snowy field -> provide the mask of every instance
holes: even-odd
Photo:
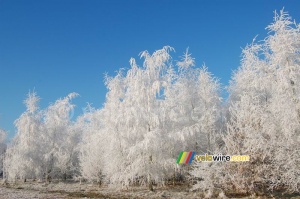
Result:
[[[73,198],[99,198],[114,199],[145,198],[170,198],[178,199],[185,198],[189,199],[196,198],[203,198],[199,192],[190,192],[188,188],[183,186],[167,187],[157,187],[154,192],[148,191],[147,189],[139,187],[121,190],[112,189],[104,186],[100,187],[96,184],[84,184],[80,185],[79,183],[63,183],[59,182],[46,185],[44,183],[30,182],[23,183],[19,182],[14,185],[0,185],[0,199],[18,199],[22,198],[26,199],[37,198],[46,199],[51,198],[60,199],[64,198],[68,199]],[[226,198],[224,197],[218,197],[221,198]]]
[[[8,186],[0,185],[0,199],[4,199],[35,198],[58,198],[56,199],[65,198],[108,198],[116,199],[118,198],[122,199],[129,198],[190,198],[199,198],[199,193],[193,192],[189,192],[187,188],[181,187],[176,187],[172,189],[162,188],[158,188],[153,192],[149,191],[144,188],[133,188],[126,190],[119,190],[113,189],[106,187],[100,187],[96,184],[87,184],[81,185],[78,183],[53,183],[46,185],[43,183],[35,183],[30,182],[26,183],[18,183],[15,185]]]
[[[63,183],[59,182],[53,183],[46,185],[45,183],[29,182],[23,183],[19,182],[14,185],[0,185],[0,199],[32,199],[36,198],[41,199],[61,199],[84,198],[117,199],[142,199],[153,198],[172,199],[179,199],[186,198],[184,199],[205,198],[214,198],[216,197],[210,197],[207,195],[205,196],[199,192],[195,192],[189,191],[188,187],[181,186],[167,187],[157,187],[154,192],[148,191],[147,189],[139,187],[135,188],[131,188],[127,190],[118,190],[109,188],[104,186],[100,187],[96,184],[84,184],[80,185],[79,183]],[[273,197],[258,197],[253,196],[249,197],[237,197],[240,198],[246,199],[255,198],[275,198]],[[277,198],[283,198],[300,199],[300,196],[291,196],[287,197],[274,197]],[[217,198],[227,198],[221,193]],[[235,197],[229,197],[232,198],[237,198]]]
[[[18,189],[10,188],[0,187],[0,199],[41,199],[39,198],[44,199],[52,198],[59,199],[68,198],[66,194],[55,193],[51,193],[43,192],[35,190],[30,190]]]

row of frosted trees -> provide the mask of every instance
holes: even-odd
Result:
[[[135,185],[147,185],[151,190],[153,184],[163,185],[170,180],[191,179],[196,180],[195,189],[210,190],[221,189],[225,191],[232,190],[240,192],[255,192],[258,188],[271,190],[280,189],[296,192],[300,190],[300,33],[300,26],[292,21],[288,15],[282,11],[274,16],[274,22],[267,27],[269,34],[263,41],[253,42],[244,49],[240,68],[234,73],[228,89],[229,97],[226,102],[222,102],[219,83],[208,71],[206,67],[196,68],[194,60],[187,51],[179,61],[174,61],[170,54],[175,49],[166,46],[150,55],[146,50],[139,55],[144,59],[142,66],[138,66],[134,58],[130,60],[131,69],[119,71],[115,77],[105,77],[105,83],[108,90],[104,106],[99,110],[88,105],[83,114],[75,121],[69,120],[75,106],[70,101],[78,95],[74,92],[63,98],[58,100],[42,111],[38,106],[39,98],[34,92],[29,94],[25,102],[27,109],[15,122],[17,133],[2,156],[4,177],[8,180],[27,179],[80,178],[119,187]],[[194,163],[190,166],[176,165],[176,159],[181,151],[195,151],[199,154],[210,153],[208,154],[250,155],[250,161],[241,163]]]
[[[78,152],[77,147],[82,132],[78,123],[70,122],[69,115],[75,106],[69,102],[70,100],[78,95],[75,93],[71,93],[66,97],[57,101],[44,110],[40,110],[38,106],[39,98],[33,91],[33,93],[29,93],[27,99],[23,102],[26,104],[27,110],[14,122],[17,130],[16,135],[11,142],[6,151],[3,164],[4,170],[4,177],[10,180],[18,178],[25,179],[29,178],[34,179],[41,179],[45,177],[46,179],[58,177],[66,178],[69,175],[73,175],[77,172],[75,168],[78,163]]]

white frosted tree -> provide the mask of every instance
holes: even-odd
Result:
[[[278,189],[284,189],[290,191],[299,191],[300,184],[299,173],[300,169],[299,164],[300,151],[298,146],[300,138],[299,91],[300,81],[300,31],[299,24],[294,23],[291,19],[285,12],[281,11],[279,14],[275,13],[274,22],[266,28],[270,31],[269,35],[263,42],[250,45],[243,51],[244,55],[240,69],[234,74],[233,81],[230,87],[231,96],[230,101],[229,115],[227,127],[227,135],[224,140],[226,144],[225,151],[229,154],[243,154],[250,155],[250,163],[227,164],[224,168],[227,172],[225,176],[226,184],[226,189],[231,189],[240,191],[251,192],[263,187],[271,190]]]
[[[4,158],[7,145],[6,144],[6,138],[7,134],[6,131],[5,131],[2,129],[0,129],[0,176],[3,176],[3,162]]]
[[[175,75],[175,79],[168,89],[166,95],[166,101],[169,138],[168,142],[173,143],[172,157],[176,159],[181,151],[196,151],[197,154],[214,153],[219,148],[218,143],[220,140],[220,127],[221,107],[220,86],[217,79],[216,80],[204,65],[202,68],[195,67],[195,62],[187,50],[181,61],[177,62],[178,71]],[[199,179],[208,172],[203,172],[203,165],[195,163],[192,167],[180,165],[174,170],[180,175],[178,176],[187,178],[190,174]]]
[[[187,51],[182,61],[178,62],[178,72],[173,66],[172,58],[169,53],[173,49],[167,46],[150,54],[146,51],[142,52],[141,56],[144,60],[142,68],[138,66],[133,58],[130,61],[131,67],[125,74],[121,69],[116,76],[112,78],[106,77],[106,83],[108,90],[106,97],[106,102],[103,108],[95,118],[90,116],[95,114],[88,113],[89,122],[87,123],[88,129],[86,133],[82,147],[81,163],[83,177],[90,179],[94,176],[98,178],[99,172],[111,185],[126,186],[137,184],[148,185],[152,190],[152,183],[162,184],[168,179],[172,178],[176,167],[176,159],[180,151],[187,150],[196,150],[197,146],[204,151],[212,150],[218,129],[218,121],[220,117],[220,102],[218,81],[208,72],[206,67],[193,69],[194,61]],[[102,171],[100,167],[93,166],[90,173],[87,166],[97,162],[104,167]],[[100,154],[105,150],[104,155]],[[98,152],[93,152],[96,148]]]
[[[95,181],[101,183],[105,174],[103,174],[104,166],[110,166],[108,165],[104,165],[105,159],[104,161],[105,147],[109,142],[103,134],[103,126],[102,121],[103,123],[103,117],[102,110],[93,108],[89,105],[88,105],[84,114],[78,118],[78,122],[82,129],[82,140],[79,146],[79,160],[81,177],[90,181]]]
[[[43,145],[44,167],[46,175],[46,180],[50,177],[53,178],[57,177],[65,179],[67,176],[71,176],[76,173],[78,169],[76,165],[78,162],[78,153],[76,147],[80,140],[80,128],[75,125],[71,120],[70,116],[74,109],[75,105],[71,103],[72,99],[79,95],[76,93],[71,93],[64,98],[58,100],[52,104],[45,110],[44,117],[45,133],[43,139],[42,138]]]
[[[24,102],[26,106],[27,110],[15,121],[15,125],[17,129],[17,133],[8,147],[5,157],[4,162],[4,167],[5,171],[4,175],[8,180],[12,180],[18,178],[24,179],[29,178],[34,178],[38,175],[41,175],[42,172],[40,168],[40,164],[42,157],[39,152],[41,146],[38,138],[43,130],[42,119],[42,115],[39,109],[38,104],[40,98],[37,96],[35,92],[29,92],[28,96]]]
[[[104,167],[103,166],[103,171],[109,184],[126,184],[124,174],[125,169],[128,164],[127,157],[126,148],[129,144],[127,140],[123,135],[124,134],[126,135],[124,128],[126,124],[125,123],[126,116],[124,110],[125,109],[123,104],[125,99],[125,84],[123,74],[121,69],[117,75],[113,78],[106,76],[106,80],[105,83],[109,92],[106,95],[106,101],[103,108],[102,112],[103,128],[98,135],[106,144],[104,146],[107,153],[104,153],[102,158]]]
[[[300,152],[299,148],[300,136],[300,68],[300,25],[293,21],[289,15],[282,10],[281,10],[279,14],[275,13],[274,22],[267,27],[272,34],[265,40],[266,50],[265,55],[269,66],[276,69],[273,75],[273,96],[270,105],[270,111],[273,117],[273,125],[277,127],[277,132],[274,131],[271,138],[274,151],[272,169],[267,175],[268,179],[267,183],[269,184],[271,189],[284,187],[289,191],[300,191],[300,178],[296,176],[300,176]]]
[[[155,52],[151,55],[146,51],[142,52],[140,56],[144,58],[144,63],[143,67],[138,67],[134,59],[130,59],[131,67],[124,77],[120,74],[108,81],[108,86],[110,90],[107,96],[108,98],[104,108],[105,115],[104,117],[110,121],[105,122],[105,128],[110,129],[111,134],[114,144],[110,143],[108,152],[117,153],[110,156],[111,165],[106,173],[109,173],[108,177],[110,182],[125,185],[129,185],[135,183],[144,184],[148,184],[150,189],[152,189],[152,182],[162,182],[169,167],[170,158],[167,154],[162,152],[167,146],[166,139],[167,133],[165,128],[162,114],[164,89],[167,83],[167,71],[171,66],[168,62],[170,58],[169,51],[173,49],[169,47],[165,47]]]
[[[8,147],[4,161],[4,176],[9,180],[32,178],[33,179],[41,179],[45,177],[49,180],[49,173],[51,177],[60,177],[64,178],[76,174],[76,171],[78,176],[78,153],[77,146],[80,140],[81,130],[77,124],[71,121],[69,116],[74,107],[69,101],[78,95],[75,93],[70,93],[67,97],[58,100],[53,104],[49,106],[46,110],[40,110],[38,106],[39,98],[34,91],[28,94],[27,98],[24,102],[27,108],[27,109],[15,122],[17,133]]]
[[[195,63],[188,51],[184,54],[182,61],[177,62],[179,69],[176,79],[167,91],[165,104],[168,109],[168,115],[170,126],[168,127],[172,137],[179,139],[177,142],[176,156],[181,151],[188,151],[190,150],[204,153],[213,151],[214,141],[218,133],[219,128],[218,123],[220,119],[221,108],[220,86],[217,79],[214,78],[208,71],[206,66],[199,68],[194,67]]]

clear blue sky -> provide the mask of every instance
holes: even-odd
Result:
[[[26,110],[22,102],[29,90],[35,90],[42,99],[40,104],[43,109],[57,99],[65,96],[71,92],[77,92],[82,96],[73,101],[77,106],[76,110],[77,115],[82,113],[82,108],[86,106],[86,102],[90,102],[96,107],[101,107],[104,103],[106,91],[103,81],[103,77],[105,72],[111,75],[121,67],[129,67],[129,59],[133,57],[137,58],[140,51],[147,50],[152,52],[166,45],[174,47],[176,52],[171,55],[176,59],[189,47],[190,51],[195,58],[199,67],[205,62],[211,72],[220,79],[223,85],[227,85],[232,72],[239,66],[241,49],[257,35],[259,39],[263,39],[266,35],[265,27],[272,22],[275,10],[285,9],[298,23],[300,19],[300,1],[293,0],[287,1],[245,0],[227,1],[201,0],[185,1],[157,0],[137,1],[91,0],[87,1],[63,0],[0,0],[0,127],[8,131],[10,139],[15,133],[13,122]]]

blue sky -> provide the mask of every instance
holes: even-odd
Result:
[[[104,73],[111,75],[120,68],[129,68],[129,59],[133,57],[138,59],[139,52],[146,50],[152,52],[166,45],[174,47],[176,52],[171,54],[174,59],[178,59],[188,46],[198,66],[201,66],[204,62],[212,73],[219,78],[223,86],[227,85],[233,70],[239,66],[241,55],[241,49],[257,35],[259,39],[263,39],[266,35],[265,27],[272,22],[275,10],[285,9],[298,23],[300,19],[300,1],[292,0],[288,1],[262,0],[227,1],[201,0],[186,1],[164,0],[140,1],[91,0],[87,1],[65,0],[0,0],[0,127],[8,131],[10,139],[15,133],[13,123],[25,110],[23,102],[29,90],[35,90],[41,98],[40,107],[44,108],[57,99],[65,96],[71,92],[77,92],[81,96],[73,101],[77,106],[75,113],[77,115],[82,113],[82,109],[88,101],[96,107],[101,107],[104,103],[106,91],[103,81]]]

